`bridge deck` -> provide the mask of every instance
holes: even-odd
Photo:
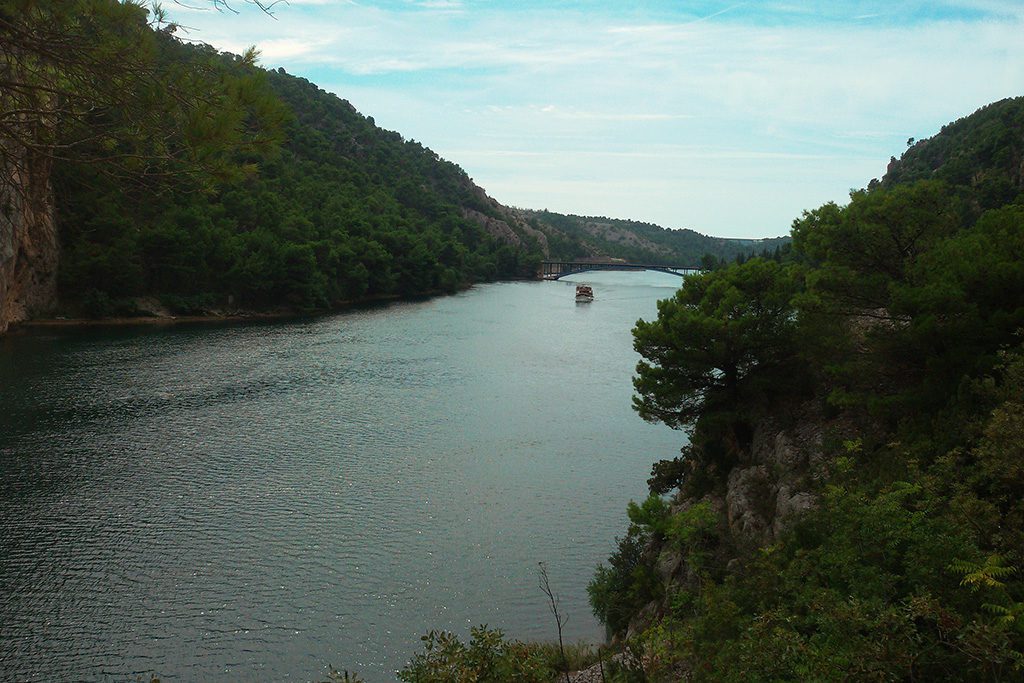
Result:
[[[648,270],[662,272],[683,277],[687,275],[703,272],[701,268],[694,266],[682,266],[659,264],[639,264],[615,261],[601,262],[552,261],[542,261],[540,276],[544,279],[557,280],[567,275],[597,270],[627,270],[631,271]]]

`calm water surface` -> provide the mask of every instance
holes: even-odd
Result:
[[[392,681],[429,628],[466,631],[484,622],[518,638],[552,639],[555,627],[537,585],[536,563],[544,561],[568,619],[568,638],[599,640],[603,633],[588,608],[584,586],[626,527],[625,503],[643,496],[651,462],[676,455],[684,435],[640,420],[629,407],[635,356],[629,330],[638,317],[653,318],[657,299],[670,296],[680,280],[668,275],[607,272],[574,277],[594,284],[597,302],[576,306],[571,281],[483,285],[455,296],[299,322],[29,333],[0,338],[0,680],[209,680],[312,680],[329,666],[358,670],[368,681]]]

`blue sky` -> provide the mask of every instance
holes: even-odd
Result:
[[[261,50],[263,65],[305,77],[346,99],[379,125],[421,142],[464,168],[490,194],[506,205],[640,220],[722,236],[763,237],[787,233],[794,217],[827,201],[845,202],[848,192],[883,174],[890,155],[900,156],[909,137],[929,137],[945,124],[1000,98],[1024,95],[1024,0],[696,2],[669,1],[295,0],[277,5],[270,19],[242,0],[232,1],[235,12],[194,9],[178,2],[165,5],[173,19],[191,28],[187,37],[237,52],[252,44]]]

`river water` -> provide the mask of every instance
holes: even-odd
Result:
[[[680,279],[657,273],[602,272],[573,277],[595,285],[596,302],[576,305],[571,281],[489,284],[453,296],[291,322],[25,332],[0,339],[0,680],[232,680],[320,680],[327,666],[358,671],[368,681],[390,681],[418,647],[421,633],[442,628],[462,633],[483,622],[517,638],[554,639],[556,630],[537,582],[537,562],[544,562],[566,615],[568,639],[598,641],[603,635],[587,604],[585,585],[626,527],[625,504],[644,495],[651,462],[676,455],[684,435],[640,420],[629,406],[634,365],[630,330],[636,319],[656,316],[656,300],[670,296]]]

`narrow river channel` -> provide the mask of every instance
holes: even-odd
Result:
[[[635,362],[630,330],[637,318],[654,318],[658,299],[671,296],[680,279],[657,273],[605,272],[571,277],[594,285],[596,302],[576,305],[572,281],[481,285],[454,296],[291,322],[31,331],[0,338],[0,674],[3,680],[222,680],[319,680],[328,664],[356,671],[369,681],[391,681],[431,628],[465,632],[483,622],[516,638],[554,639],[554,625],[537,584],[537,562],[544,561],[568,618],[568,639],[600,640],[602,633],[587,604],[585,585],[626,527],[625,504],[644,495],[651,462],[676,455],[685,435],[643,422],[630,408]]]

